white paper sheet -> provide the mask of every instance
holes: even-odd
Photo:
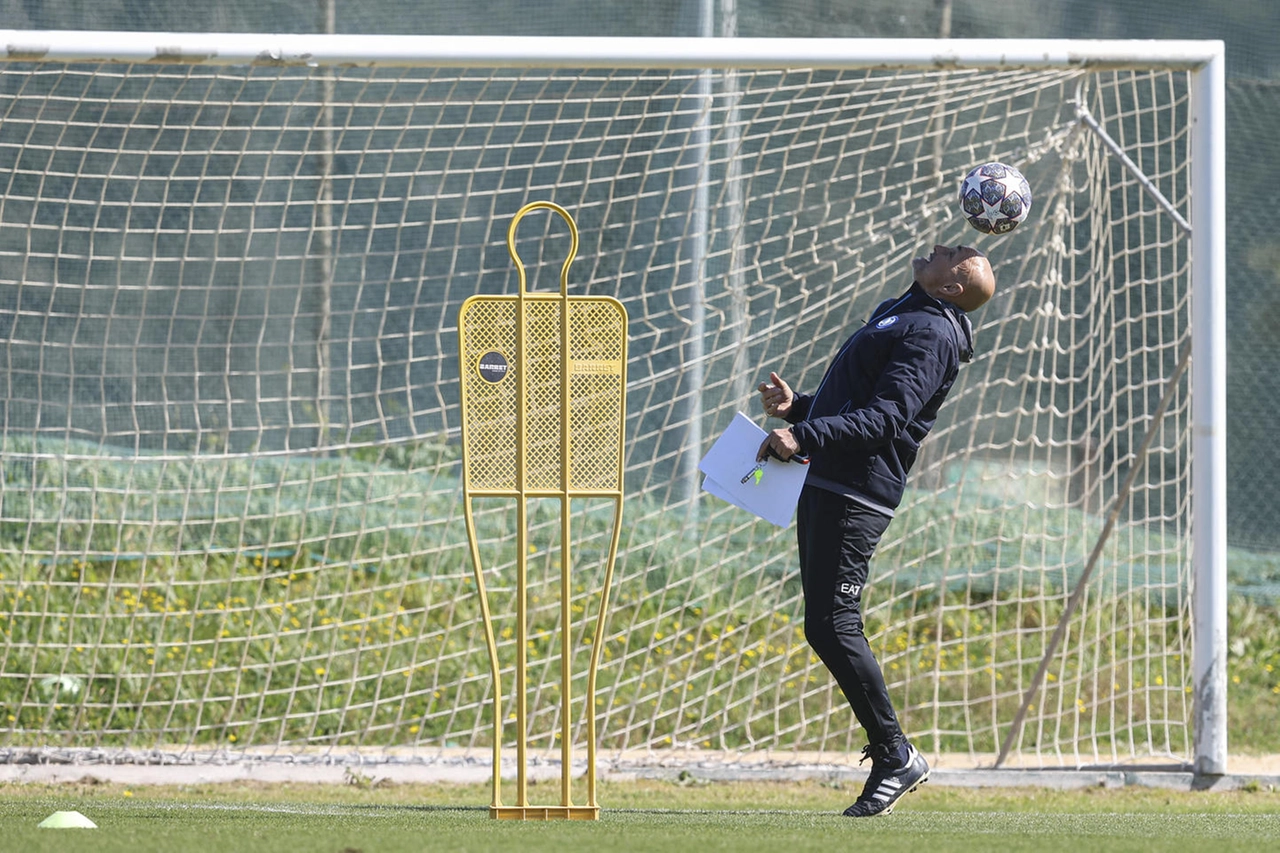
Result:
[[[790,525],[808,470],[808,463],[797,460],[785,462],[769,457],[757,476],[756,455],[767,433],[740,411],[698,465],[705,477],[702,486],[710,494],[748,511],[779,527]]]

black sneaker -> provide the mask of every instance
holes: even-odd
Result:
[[[862,762],[871,757],[872,768],[859,799],[844,811],[844,817],[865,817],[891,813],[897,801],[906,794],[914,791],[929,778],[929,766],[914,746],[908,745],[906,764],[900,767],[891,766],[892,759],[890,750],[885,744],[865,746]]]

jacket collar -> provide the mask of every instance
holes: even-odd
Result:
[[[913,281],[907,295],[919,299],[925,304],[941,312],[950,322],[956,332],[959,357],[962,362],[971,362],[974,352],[974,334],[971,322],[964,311],[953,304],[938,299],[932,296],[917,282]]]

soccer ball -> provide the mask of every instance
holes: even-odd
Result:
[[[980,232],[999,235],[1008,233],[1027,218],[1032,202],[1032,196],[1028,182],[1016,168],[997,162],[990,162],[975,167],[965,176],[960,189],[960,203],[968,222]]]

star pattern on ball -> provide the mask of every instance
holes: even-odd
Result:
[[[961,184],[960,201],[963,212],[970,225],[980,232],[999,235],[1008,233],[1025,220],[1031,208],[1032,196],[1028,182],[1016,168],[997,162],[989,162],[976,167],[967,174]]]

